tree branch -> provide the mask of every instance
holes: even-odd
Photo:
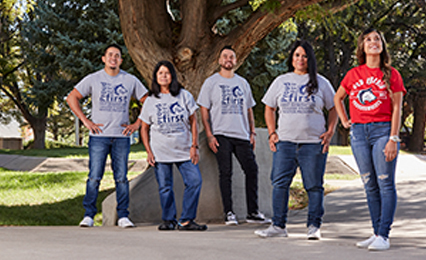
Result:
[[[219,45],[230,44],[234,46],[238,58],[241,62],[249,55],[256,43],[262,39],[280,24],[294,15],[296,11],[303,9],[307,6],[321,2],[323,0],[288,0],[286,1],[281,1],[281,6],[273,12],[267,11],[263,11],[259,9],[251,14],[244,24],[236,28],[227,35],[219,40]],[[337,0],[329,3],[330,8],[334,8],[331,10],[337,10],[339,5],[347,6],[349,1]],[[354,0],[349,3],[354,3],[359,0]]]
[[[358,0],[350,0],[352,1],[344,0],[335,0],[333,1],[332,1],[324,3],[320,3],[320,5],[321,7],[326,9],[333,13],[339,12],[356,3],[360,1]]]
[[[26,63],[26,61],[22,61],[21,63],[16,66],[16,67],[9,71],[4,74],[2,78],[2,83],[3,81],[3,79],[7,78],[7,76],[15,72],[16,71],[22,66]]]
[[[209,15],[208,20],[209,27],[213,26],[217,19],[218,19],[224,15],[226,13],[230,11],[244,6],[248,4],[249,2],[249,0],[240,0],[235,2],[224,6],[220,6],[220,5]]]
[[[290,1],[283,1],[280,7],[273,12],[268,11],[264,11],[260,8],[251,14],[244,24],[236,28],[221,40],[222,44],[223,46],[225,42],[234,46],[238,58],[241,62],[247,57],[257,42],[262,39],[281,23],[293,16],[295,12],[306,6],[319,2],[321,0],[292,0]]]

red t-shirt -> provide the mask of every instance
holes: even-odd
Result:
[[[392,113],[392,101],[383,79],[383,72],[378,68],[369,68],[365,64],[354,68],[349,71],[341,82],[341,85],[349,96],[349,103],[351,122],[356,123],[383,122],[387,122],[391,121]],[[400,92],[406,93],[401,76],[397,70],[392,67],[391,69],[390,88],[393,93]]]

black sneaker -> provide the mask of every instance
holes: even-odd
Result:
[[[181,223],[178,224],[178,230],[183,231],[203,231],[207,230],[207,225],[200,225],[195,222],[191,220],[188,224],[184,225],[181,225]]]
[[[252,213],[247,216],[246,219],[247,223],[267,224],[272,222],[271,219],[265,217],[264,214],[258,211],[256,213]]]
[[[165,221],[161,224],[158,226],[158,230],[164,231],[171,230],[175,230],[176,228],[177,222],[173,220],[171,221]]]

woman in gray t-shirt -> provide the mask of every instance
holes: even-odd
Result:
[[[180,230],[195,230],[202,231],[207,229],[207,225],[200,225],[194,222],[196,215],[202,180],[198,165],[198,134],[197,121],[195,112],[198,108],[192,95],[178,83],[174,66],[168,61],[160,61],[156,66],[153,73],[153,81],[149,95],[145,102],[139,119],[142,120],[142,137],[148,156],[147,161],[154,168],[159,188],[163,222],[157,229],[162,230],[174,230],[176,226]],[[173,163],[177,166],[182,176],[185,186],[181,216],[178,223],[176,219],[176,209],[173,188]]]
[[[324,212],[323,201],[324,194],[323,181],[328,148],[337,123],[337,114],[334,108],[333,98],[335,93],[333,88],[327,79],[317,74],[316,60],[312,46],[307,41],[297,41],[291,51],[288,61],[289,72],[276,78],[261,101],[265,104],[265,119],[269,134],[269,145],[273,153],[273,163],[271,177],[273,188],[273,223],[268,229],[254,231],[260,237],[288,236],[286,226],[290,185],[298,167],[300,167],[304,186],[308,194],[309,200],[307,225],[308,229],[308,239],[321,239],[320,228]],[[327,129],[323,110],[328,110],[328,125]],[[279,116],[277,131],[275,115],[277,108]]]

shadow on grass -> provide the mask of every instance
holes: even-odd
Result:
[[[7,226],[38,226],[78,225],[84,215],[84,210],[82,204],[84,195],[83,195],[56,203],[47,203],[39,205],[4,206],[0,206],[0,225]],[[101,203],[108,195],[114,191],[114,189],[107,189],[109,190],[100,191],[97,204],[98,212],[102,212],[102,208]]]

